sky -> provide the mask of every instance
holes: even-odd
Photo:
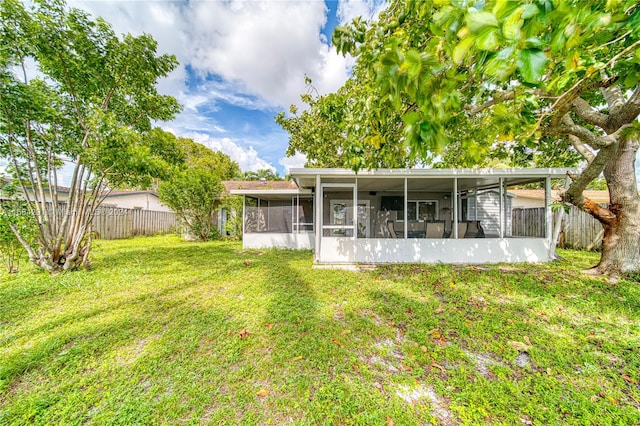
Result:
[[[211,148],[228,154],[245,171],[269,168],[284,176],[289,167],[303,167],[305,159],[302,154],[287,159],[285,152],[288,144],[288,135],[273,119],[279,111],[288,111],[291,104],[302,105],[299,96],[307,91],[304,80],[307,75],[320,94],[335,91],[347,80],[354,60],[338,54],[330,44],[333,28],[337,25],[350,22],[354,17],[374,18],[384,6],[381,0],[295,1],[276,0],[228,1],[70,1],[67,5],[86,10],[95,17],[100,16],[110,23],[117,34],[150,34],[158,43],[158,53],[175,54],[180,64],[177,69],[158,83],[159,92],[177,97],[185,109],[171,122],[157,123],[161,127],[179,136],[188,137]]]
[[[349,22],[358,16],[373,20],[386,4],[383,0],[244,0],[175,1],[159,0],[68,0],[68,5],[86,10],[95,17],[100,16],[110,23],[117,34],[150,34],[158,43],[158,53],[175,54],[180,64],[168,77],[158,81],[159,92],[177,97],[184,109],[173,121],[156,124],[178,136],[188,137],[211,148],[228,154],[245,171],[269,168],[284,176],[290,167],[303,167],[306,158],[300,154],[288,158],[285,153],[288,143],[288,134],[275,123],[275,115],[281,111],[288,111],[291,104],[301,106],[300,95],[306,92],[304,77],[309,76],[320,95],[337,90],[348,78],[354,59],[337,54],[329,42],[335,26]],[[0,159],[0,171],[7,162]],[[637,174],[640,174],[640,161],[637,161]]]

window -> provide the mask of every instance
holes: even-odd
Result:
[[[410,200],[407,204],[407,216],[408,220],[432,221],[438,219],[438,201],[434,200]]]

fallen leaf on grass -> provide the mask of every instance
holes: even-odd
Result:
[[[434,361],[432,361],[430,365],[431,365],[431,367],[437,368],[441,370],[442,371],[446,370],[441,366]]]
[[[262,388],[255,394],[260,397],[265,397],[269,395],[269,390]]]
[[[389,417],[387,417],[387,426],[394,426],[394,424],[393,420]]]
[[[293,358],[293,361],[299,361],[303,359],[303,357],[301,356],[297,356]]]
[[[267,323],[266,325],[265,323],[265,327],[268,331],[269,330],[273,328],[273,324],[269,323]]]
[[[440,338],[442,336],[440,332],[436,329],[431,329],[433,330],[428,331],[428,334],[430,334],[436,339]]]
[[[401,370],[407,371],[411,371],[414,369],[410,366],[402,365],[401,363]]]
[[[639,382],[633,379],[628,375],[626,374],[622,374],[622,378],[629,383],[635,384],[639,384],[637,383]]]
[[[244,339],[248,337],[251,333],[245,328],[244,328],[240,330],[239,335],[241,339]]]
[[[421,345],[421,349],[423,353],[427,353],[427,347],[423,345],[422,347]]]
[[[528,336],[524,336],[523,338],[525,342],[529,345],[533,345],[532,344]]]
[[[351,330],[345,329],[341,331],[341,335],[345,335],[351,333]]]
[[[524,343],[516,341],[511,341],[507,342],[508,345],[519,351],[527,351],[531,349],[532,348],[528,345]]]
[[[333,338],[330,340],[337,345],[340,346],[342,346],[340,342],[337,339]]]

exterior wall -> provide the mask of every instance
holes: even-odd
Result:
[[[473,198],[469,198],[468,211],[467,216],[464,220],[479,220],[487,236],[500,236],[500,211],[499,200],[500,196],[499,192],[488,191],[477,194],[477,219],[476,218],[475,205]],[[506,196],[506,202],[503,207],[505,209],[504,213],[506,218],[505,225],[505,236],[511,236],[512,197]]]
[[[544,207],[544,199],[542,200],[537,199],[533,198],[529,198],[521,197],[517,196],[513,201],[513,208],[533,208]]]
[[[315,232],[302,232],[300,233],[252,233],[243,235],[243,249],[251,248],[255,249],[260,248],[278,248],[301,249],[313,249],[315,246]]]
[[[539,238],[512,238],[508,239],[490,238],[466,239],[367,239],[338,238],[322,238],[319,260],[320,263],[450,263],[469,264],[498,263],[505,262],[514,263],[525,262],[530,263],[551,261],[549,242],[545,239]]]
[[[133,209],[140,208],[143,210],[147,210],[168,212],[172,211],[169,207],[161,203],[157,196],[146,193],[139,193],[141,194],[119,195],[107,197],[103,203],[104,206]]]

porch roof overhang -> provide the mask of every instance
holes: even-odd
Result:
[[[290,199],[296,196],[312,197],[312,189],[262,189],[258,190],[242,189],[236,189],[229,192],[233,195],[242,195],[257,198],[268,200],[279,200]]]
[[[363,170],[356,172],[350,169],[328,168],[295,168],[290,170],[290,174],[300,188],[313,188],[316,184],[316,177],[320,176],[323,183],[330,182],[353,182],[357,177],[359,188],[363,190],[377,190],[392,189],[392,180],[417,179],[428,179],[433,180],[429,187],[433,190],[447,190],[451,188],[453,179],[457,177],[459,190],[486,189],[498,187],[501,178],[505,185],[522,185],[542,180],[546,178],[558,179],[566,178],[568,173],[577,173],[577,169],[563,168],[515,168],[493,169],[486,168],[480,169],[381,169]]]

